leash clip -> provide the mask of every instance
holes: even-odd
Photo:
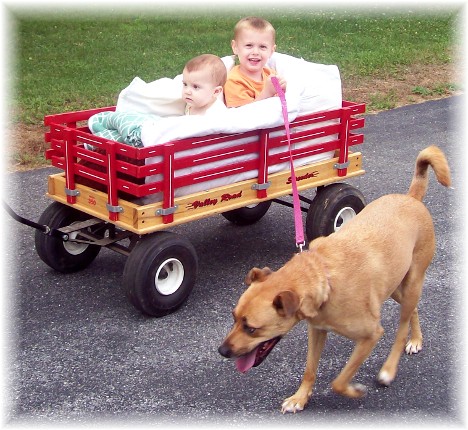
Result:
[[[296,243],[296,247],[298,248],[300,253],[303,252],[303,248],[305,245],[305,241],[301,242],[303,243]]]

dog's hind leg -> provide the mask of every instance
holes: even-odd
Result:
[[[413,350],[417,353],[422,347],[422,336],[419,324],[419,318],[417,310],[417,306],[421,293],[424,280],[424,274],[421,275],[417,270],[412,270],[407,275],[401,286],[401,294],[398,298],[400,301],[400,321],[395,340],[389,355],[386,361],[380,371],[377,378],[380,383],[387,386],[395,379],[400,358],[406,343],[406,351]],[[410,325],[411,320],[412,340],[407,343]]]
[[[417,308],[415,308],[411,317],[410,324],[411,333],[410,338],[406,344],[405,350],[408,355],[415,354],[422,350],[423,340],[422,332],[420,327],[418,311]]]
[[[302,411],[312,394],[313,387],[316,379],[316,375],[319,361],[327,336],[327,332],[308,325],[308,350],[306,367],[302,381],[302,382],[297,392],[292,396],[284,400],[282,404],[282,410],[283,414],[287,412],[294,412]]]
[[[376,344],[383,334],[384,330],[379,324],[374,333],[374,334],[366,338],[357,340],[353,351],[349,360],[336,379],[332,383],[332,389],[337,393],[352,398],[358,398],[362,397],[366,394],[367,390],[365,386],[361,384],[351,384],[351,381],[359,368],[372,351]]]
[[[418,353],[422,349],[423,339],[419,321],[419,317],[417,308],[415,308],[411,317],[410,322],[410,337],[406,344],[405,351],[409,355]],[[399,288],[391,296],[397,303],[401,304],[402,298],[402,294]]]

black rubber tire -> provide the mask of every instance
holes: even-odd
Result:
[[[222,213],[222,216],[232,223],[240,226],[244,226],[253,224],[260,220],[267,212],[271,205],[272,201],[268,200],[257,204],[236,209]]]
[[[342,225],[361,211],[366,205],[365,199],[362,193],[357,189],[349,184],[341,183],[336,183],[317,189],[317,194],[309,207],[306,220],[306,234],[309,241],[321,236],[326,236],[338,230]]]
[[[43,262],[58,272],[67,273],[75,272],[83,269],[89,266],[99,254],[101,247],[97,245],[78,244],[68,241],[64,242],[61,238],[49,236],[38,230],[35,231],[35,245],[36,251]],[[87,220],[90,216],[69,206],[54,201],[43,213],[39,219],[38,224],[47,225],[52,229],[56,229],[70,225],[76,222]]]
[[[144,314],[155,317],[160,317],[170,314],[182,306],[189,296],[195,284],[198,268],[198,261],[196,251],[190,242],[182,236],[169,232],[157,232],[142,238],[131,252],[125,265],[123,277],[123,283],[127,297],[132,305]]]

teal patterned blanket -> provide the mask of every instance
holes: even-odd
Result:
[[[144,123],[149,120],[154,121],[161,118],[155,115],[132,112],[123,112],[105,111],[91,116],[88,121],[88,126],[90,130],[94,135],[115,141],[123,143],[136,147],[142,147],[143,145],[141,138],[141,128]]]

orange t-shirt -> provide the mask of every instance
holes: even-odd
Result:
[[[228,75],[226,83],[224,86],[224,92],[226,104],[227,107],[238,107],[253,102],[263,89],[265,81],[270,75],[274,75],[274,70],[267,68],[263,68],[262,77],[262,81],[255,81],[247,77],[240,72],[240,68],[238,64],[232,68]]]

